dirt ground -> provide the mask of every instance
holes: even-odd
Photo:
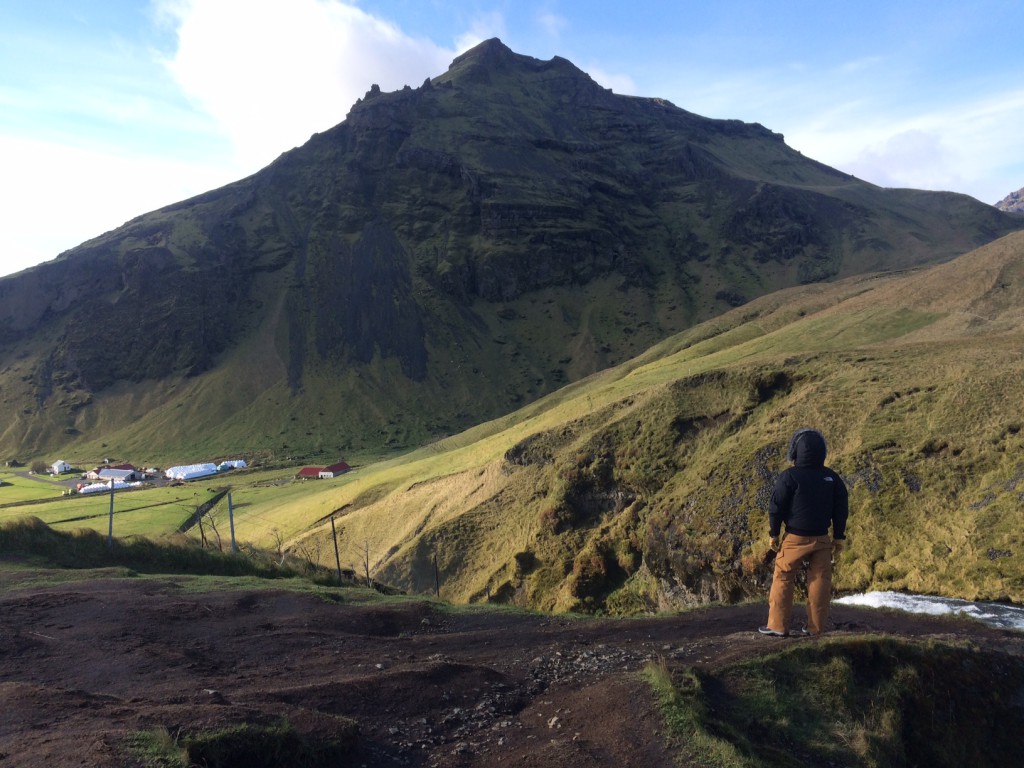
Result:
[[[763,605],[709,608],[665,618],[618,620],[543,616],[510,611],[452,611],[419,600],[388,603],[334,602],[281,590],[192,593],[171,577],[158,580],[113,578],[0,592],[0,767],[129,766],[127,735],[164,727],[173,735],[248,723],[270,723],[285,718],[303,733],[323,736],[343,716],[357,720],[359,731],[351,766],[659,767],[674,764],[649,688],[636,674],[648,662],[662,659],[669,665],[712,665],[777,649],[780,643],[812,643],[818,640],[766,638],[754,632],[766,613]],[[836,605],[834,635],[875,632],[963,639],[1022,653],[1024,635],[963,622]]]

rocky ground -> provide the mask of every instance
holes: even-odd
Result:
[[[813,639],[772,639],[755,634],[766,613],[763,605],[711,608],[665,618],[618,620],[547,616],[500,610],[454,610],[421,601],[361,602],[345,592],[338,602],[284,590],[189,592],[186,579],[109,578],[0,591],[0,766],[138,766],[127,750],[130,734],[166,728],[172,736],[248,723],[270,723],[286,718],[300,733],[325,739],[349,717],[359,725],[349,766],[609,766],[673,766],[672,750],[648,687],[636,674],[651,660],[671,665],[713,665],[778,648],[778,643],[817,642]],[[1024,636],[971,623],[835,606],[836,634],[875,632],[967,639],[1022,651]]]

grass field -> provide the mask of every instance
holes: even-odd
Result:
[[[339,485],[347,481],[344,477],[329,481],[298,481],[294,479],[297,468],[237,470],[183,484],[118,491],[114,495],[113,515],[115,536],[162,535],[177,530],[202,506],[223,491],[230,490],[237,540],[262,545],[278,544],[284,539],[293,537],[302,531],[307,518],[303,517],[296,523],[289,522],[290,510],[329,484]],[[58,530],[90,529],[106,534],[110,523],[110,497],[108,493],[62,496],[63,486],[55,482],[42,483],[6,472],[5,483],[0,489],[0,522],[16,520],[28,516],[36,517]],[[204,520],[212,520],[224,541],[228,541],[230,525],[227,498],[223,497]],[[197,528],[190,535],[199,536]]]
[[[8,505],[51,498],[60,496],[63,489],[54,482],[42,479],[37,479],[10,472],[0,471],[0,515],[3,515],[3,508]]]

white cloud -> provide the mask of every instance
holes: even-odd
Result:
[[[166,65],[186,95],[215,120],[232,145],[239,163],[251,172],[269,163],[280,153],[305,142],[311,134],[331,128],[343,120],[352,104],[376,83],[385,91],[420,85],[425,78],[444,72],[455,53],[426,40],[410,37],[391,24],[337,0],[176,0],[161,5],[162,14],[176,23],[178,47]]]
[[[991,94],[937,108],[919,105],[913,110],[879,109],[866,100],[848,104],[803,121],[800,129],[787,134],[787,142],[809,156],[880,185],[964,192],[991,204],[1024,184],[1024,166],[1019,159],[1019,142],[1015,127],[1024,123],[1024,89]]]
[[[5,218],[0,244],[0,275],[12,273],[57,256],[61,252],[112,229],[143,213],[232,181],[230,168],[193,165],[171,159],[118,153],[111,150],[89,149],[50,142],[0,136],[0,163],[8,178],[18,179],[18,185],[0,184],[0,209],[18,214]]]
[[[881,144],[862,148],[857,157],[848,163],[844,170],[879,185],[889,187],[913,187],[927,189],[954,189],[962,186],[963,180],[958,178],[955,169],[957,164],[949,147],[944,144],[941,136],[921,130],[907,130],[887,137]]]
[[[564,16],[548,11],[542,11],[537,14],[537,22],[543,32],[547,35],[553,37],[558,37],[569,25],[568,21]]]

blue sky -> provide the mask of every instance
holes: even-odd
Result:
[[[880,185],[958,191],[992,204],[1024,184],[1024,79],[1020,74],[1024,4],[1015,0],[810,2],[531,0],[37,0],[0,5],[0,276],[51,258],[138,215],[252,174],[289,149],[343,120],[349,108],[374,82],[391,91],[442,73],[455,55],[483,39],[498,36],[515,51],[544,59],[560,54],[618,93],[661,97],[700,115],[757,122],[785,135],[787,144],[820,161]]]

